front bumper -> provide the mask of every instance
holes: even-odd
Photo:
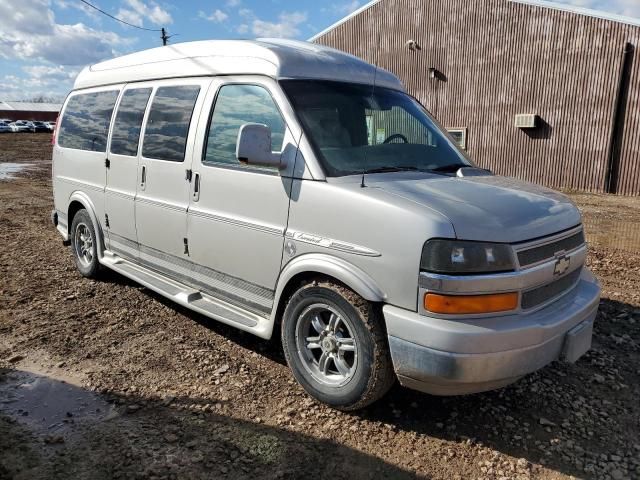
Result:
[[[394,367],[400,383],[410,388],[436,395],[455,395],[475,393],[502,387],[559,359],[574,361],[588,350],[590,346],[593,324],[599,304],[600,288],[594,276],[585,268],[576,287],[553,303],[535,312],[480,319],[448,319],[434,318],[388,305],[383,308]]]

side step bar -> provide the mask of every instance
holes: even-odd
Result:
[[[254,334],[262,338],[270,339],[272,331],[272,325],[269,319],[255,314],[201,292],[161,274],[129,261],[109,251],[105,251],[100,263],[109,268],[166,297],[181,305],[215,320]]]

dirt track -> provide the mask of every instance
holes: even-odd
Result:
[[[457,398],[436,398],[396,387],[382,401],[357,414],[340,413],[313,402],[294,382],[277,343],[262,341],[180,308],[114,273],[97,282],[80,277],[50,222],[51,198],[48,136],[43,134],[0,135],[0,162],[23,162],[36,164],[14,180],[0,182],[0,478],[32,479],[107,478],[357,478],[564,478],[571,476],[604,479],[640,478],[640,236],[640,200],[578,194],[573,197],[583,209],[590,238],[596,239],[588,261],[603,284],[603,299],[596,326],[593,350],[573,366],[557,363],[501,391]]]

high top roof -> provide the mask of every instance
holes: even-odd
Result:
[[[238,40],[203,41],[180,43],[142,51],[113,59],[87,67],[76,78],[74,89],[129,82],[167,78],[198,76],[246,74],[264,75],[278,79],[315,79],[345,81],[367,84],[373,83],[375,77],[377,85],[400,90],[404,89],[400,80],[388,71],[379,68],[375,76],[376,67],[356,57],[328,47],[299,41],[272,39]]]

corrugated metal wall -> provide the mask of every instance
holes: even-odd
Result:
[[[596,192],[604,192],[616,95],[626,42],[639,47],[640,27],[563,11],[500,0],[383,0],[318,38],[317,42],[349,52],[392,71],[401,77],[410,93],[416,96],[446,127],[468,127],[467,150],[477,163],[500,174],[514,176],[551,187]],[[636,51],[632,67],[617,187],[617,193],[640,195],[640,51]],[[534,113],[541,117],[544,125],[529,133],[514,126],[515,114]],[[405,45],[408,40],[416,40],[422,50],[410,51]],[[429,78],[431,66],[443,74],[440,79]]]

